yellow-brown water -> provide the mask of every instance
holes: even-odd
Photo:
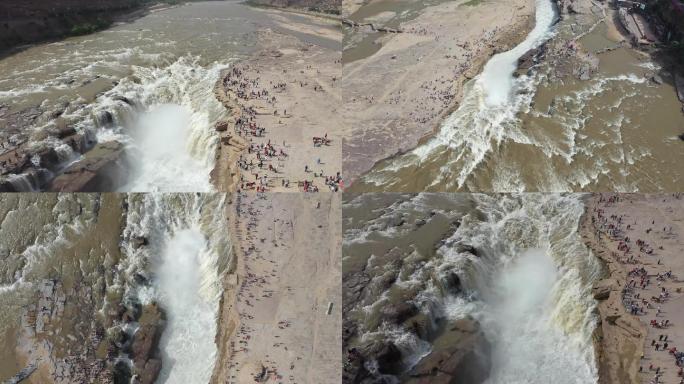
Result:
[[[99,379],[117,363],[129,361],[125,351],[111,357],[111,349],[120,334],[127,334],[130,339],[143,319],[127,320],[124,312],[136,313],[136,308],[160,307],[163,312],[165,324],[159,346],[162,363],[161,377],[168,383],[187,382],[188,372],[206,382],[213,367],[215,344],[216,314],[221,287],[220,279],[232,264],[231,243],[225,215],[225,194],[4,194],[0,200],[0,215],[3,219],[0,229],[0,304],[4,310],[0,314],[0,381],[4,382],[26,367],[36,368],[27,383],[56,382],[86,382]],[[182,298],[182,308],[178,307],[178,298]]]
[[[213,89],[221,71],[235,61],[249,56],[257,45],[260,30],[269,29],[295,36],[305,43],[327,45],[339,49],[340,42],[311,34],[287,29],[282,19],[305,24],[309,20],[301,15],[284,13],[274,18],[273,14],[233,1],[209,1],[185,4],[174,8],[155,11],[144,17],[97,33],[30,47],[0,60],[0,155],[27,142],[31,148],[54,147],[60,163],[46,176],[7,173],[0,167],[0,181],[7,179],[17,190],[26,191],[44,188],[44,181],[61,172],[65,166],[81,158],[81,153],[56,138],[53,132],[61,127],[72,127],[87,138],[88,146],[111,141],[124,142],[132,164],[127,179],[115,187],[117,191],[145,192],[150,191],[177,192],[211,191],[209,173],[213,167],[217,137],[212,125],[229,113],[214,97]]]
[[[377,370],[372,360],[367,360],[365,377],[381,378],[390,383],[411,382],[410,370],[424,357],[432,352],[441,352],[445,345],[435,342],[444,329],[449,329],[457,320],[476,318],[492,347],[490,371],[486,383],[591,383],[597,380],[592,337],[596,319],[591,288],[603,273],[602,266],[581,241],[578,224],[584,209],[583,196],[575,194],[508,194],[422,193],[417,195],[384,193],[347,195],[343,208],[343,285],[345,337],[345,349],[373,350],[368,346],[393,344],[401,351],[400,368],[392,372]],[[416,308],[412,314],[399,319],[390,315],[392,308],[408,304]],[[345,383],[365,382],[358,377]]]
[[[628,47],[604,51],[617,45],[616,33],[603,21],[589,32],[589,25],[579,31],[571,16],[557,24],[555,39],[565,39],[585,33],[578,41],[599,59],[598,71],[590,80],[580,80],[570,76],[554,80],[549,67],[542,66],[532,77],[523,76],[515,80],[516,93],[509,101],[506,111],[492,113],[479,108],[484,102],[478,92],[477,78],[467,84],[463,101],[459,109],[443,123],[436,137],[406,154],[382,161],[357,181],[349,190],[354,192],[371,191],[522,191],[676,191],[684,186],[680,165],[684,159],[683,143],[676,137],[684,132],[684,116],[681,103],[677,100],[672,76],[646,54]],[[665,80],[661,85],[651,80],[655,73]]]

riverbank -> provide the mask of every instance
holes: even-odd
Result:
[[[264,7],[284,9],[285,7],[290,11],[312,13],[323,15],[340,15],[342,5],[340,0],[247,0],[249,5]]]
[[[339,280],[341,272],[340,255],[341,230],[339,197],[335,195],[272,194],[268,195],[241,194],[236,197],[230,216],[234,218],[232,225],[235,230],[236,274],[228,280],[231,287],[224,292],[219,327],[219,353],[212,383],[274,382],[287,381],[305,383],[333,382],[340,379],[341,371],[341,298]]]
[[[681,235],[684,229],[679,222],[684,212],[684,201],[677,195],[600,194],[588,198],[586,210],[581,227],[582,237],[586,244],[604,263],[607,270],[605,278],[596,284],[593,295],[599,301],[598,312],[601,320],[595,334],[600,383],[646,383],[658,376],[662,383],[676,383],[680,381],[675,355],[667,350],[676,347],[679,352],[684,335],[684,324],[676,320],[684,317],[684,295],[680,292],[684,286],[681,278],[684,274],[684,262],[677,257],[684,244]]]
[[[279,11],[268,11],[279,26],[293,32],[287,35],[269,29],[260,31],[258,37],[258,50],[255,54],[223,71],[215,89],[216,98],[230,111],[231,117],[218,123],[215,128],[220,135],[212,181],[217,190],[228,191],[238,190],[277,191],[336,191],[343,187],[340,171],[342,122],[335,117],[340,106],[339,79],[341,75],[340,52],[331,45],[307,43],[297,36],[303,33],[317,36],[332,42],[341,41],[341,36],[333,19],[303,15],[300,22],[283,17]]]
[[[236,331],[240,325],[240,317],[237,309],[239,285],[244,277],[244,266],[245,254],[240,242],[240,238],[235,231],[230,231],[229,235],[231,240],[231,264],[222,277],[222,290],[217,321],[217,333],[215,339],[217,347],[217,355],[210,383],[225,383],[230,376],[229,370],[230,364],[235,348],[233,341]],[[231,228],[236,228],[238,217],[235,207],[241,199],[233,200],[234,195],[229,194],[229,202],[225,206],[224,215]]]
[[[631,46],[634,50],[653,61],[658,63],[661,68],[650,76],[650,80],[657,84],[668,83],[674,87],[677,99],[681,104],[681,109],[684,113],[684,71],[682,67],[684,56],[681,49],[681,44],[676,43],[677,37],[682,37],[684,25],[678,30],[674,24],[670,25],[664,21],[662,12],[675,18],[684,13],[684,9],[679,9],[668,3],[648,7],[647,11],[630,13],[624,8],[615,8],[605,6],[604,11],[607,16],[605,20],[612,37],[622,44]],[[669,11],[664,11],[663,7],[674,7]],[[684,140],[684,132],[679,138]],[[659,12],[657,8],[661,8]]]
[[[425,8],[415,19],[400,24],[401,33],[390,33],[381,40],[382,47],[371,56],[345,63],[342,81],[345,123],[343,150],[343,175],[352,181],[371,168],[376,162],[413,148],[438,129],[444,118],[458,107],[464,83],[478,74],[492,54],[510,49],[524,39],[534,24],[534,0],[517,0],[513,2],[500,1],[477,3],[462,1],[444,3]],[[356,5],[349,5],[350,9],[358,9]]]

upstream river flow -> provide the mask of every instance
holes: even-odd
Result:
[[[60,166],[45,177],[49,179],[82,156],[67,145],[46,133],[61,126],[73,127],[86,136],[90,146],[111,141],[123,143],[128,150],[130,168],[125,179],[115,189],[122,191],[162,191],[175,192],[212,190],[209,174],[213,166],[217,137],[212,126],[227,113],[214,97],[213,88],[222,69],[253,52],[261,30],[268,29],[293,35],[306,43],[337,46],[341,43],[289,29],[284,21],[306,24],[308,19],[300,15],[268,11],[250,7],[233,1],[193,3],[173,8],[154,11],[146,16],[94,34],[31,47],[0,60],[0,154],[27,142],[33,147],[55,147]],[[36,190],[41,183],[35,175],[4,175],[19,190]]]

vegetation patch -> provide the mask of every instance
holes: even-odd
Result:
[[[460,5],[462,6],[475,6],[479,5],[485,1],[483,0],[470,0],[462,4]]]
[[[95,32],[106,28],[111,25],[111,20],[98,19],[97,20],[90,22],[79,23],[72,26],[70,31],[70,35],[74,36],[90,34]]]

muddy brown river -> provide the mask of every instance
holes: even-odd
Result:
[[[209,174],[213,166],[218,138],[213,128],[214,123],[227,115],[225,108],[214,98],[213,89],[221,70],[248,56],[256,49],[261,30],[269,29],[295,36],[303,42],[341,49],[340,42],[289,29],[281,19],[304,24],[310,21],[304,16],[293,13],[276,13],[232,1],[190,3],[168,9],[157,9],[146,16],[93,34],[30,47],[0,60],[0,182],[10,182],[12,190],[29,191],[44,189],[46,184],[73,163],[83,159],[82,153],[100,144],[116,142],[125,146],[127,171],[125,177],[106,191],[161,192],[212,191]],[[19,145],[31,154],[32,171],[13,172],[5,161]],[[61,139],[67,135],[78,138],[78,146]]]
[[[530,74],[514,78],[509,91],[487,80],[496,76],[495,70],[485,71],[467,84],[462,102],[458,109],[444,121],[434,137],[405,154],[381,161],[348,189],[353,192],[388,191],[638,191],[644,192],[681,190],[684,185],[680,163],[684,160],[683,142],[677,137],[684,132],[684,115],[673,84],[673,77],[659,62],[643,52],[618,44],[621,38],[610,22],[601,21],[601,10],[595,7],[595,23],[580,24],[574,17],[567,16],[548,30],[550,47],[575,39],[599,64],[587,79],[572,75],[560,77],[557,73],[563,64],[548,58]],[[490,105],[487,98],[499,92],[509,92],[507,102],[502,105]],[[612,10],[607,9],[607,18],[613,18]]]
[[[389,0],[374,2],[361,6],[348,16],[348,20],[364,25],[370,23],[377,27],[382,27],[395,29],[399,28],[401,23],[409,21],[418,16],[421,10],[448,0],[412,1],[397,1]],[[343,46],[342,63],[347,63],[369,57],[378,51],[382,46],[382,38],[389,33],[371,29],[371,27],[366,25],[360,29],[346,28],[343,40]]]
[[[577,227],[584,210],[583,196],[578,194],[505,194],[423,193],[415,195],[386,193],[382,194],[348,194],[343,205],[343,246],[344,350],[347,354],[344,383],[379,381],[387,383],[415,383],[428,379],[436,361],[447,361],[443,366],[460,368],[443,370],[457,382],[482,382],[483,372],[487,383],[591,383],[597,380],[592,334],[596,325],[595,302],[590,294],[593,284],[603,273],[600,262],[583,244]],[[479,330],[478,335],[465,337],[454,330],[466,324]]]
[[[0,314],[0,381],[4,383],[30,376],[27,383],[61,383],[106,382],[112,376],[115,382],[129,382],[132,374],[149,374],[149,367],[161,362],[160,383],[208,382],[214,365],[216,324],[222,274],[232,268],[232,251],[225,213],[226,194],[6,194],[0,202],[1,227],[0,300],[3,310]],[[160,335],[147,349],[140,349],[139,338]]]

